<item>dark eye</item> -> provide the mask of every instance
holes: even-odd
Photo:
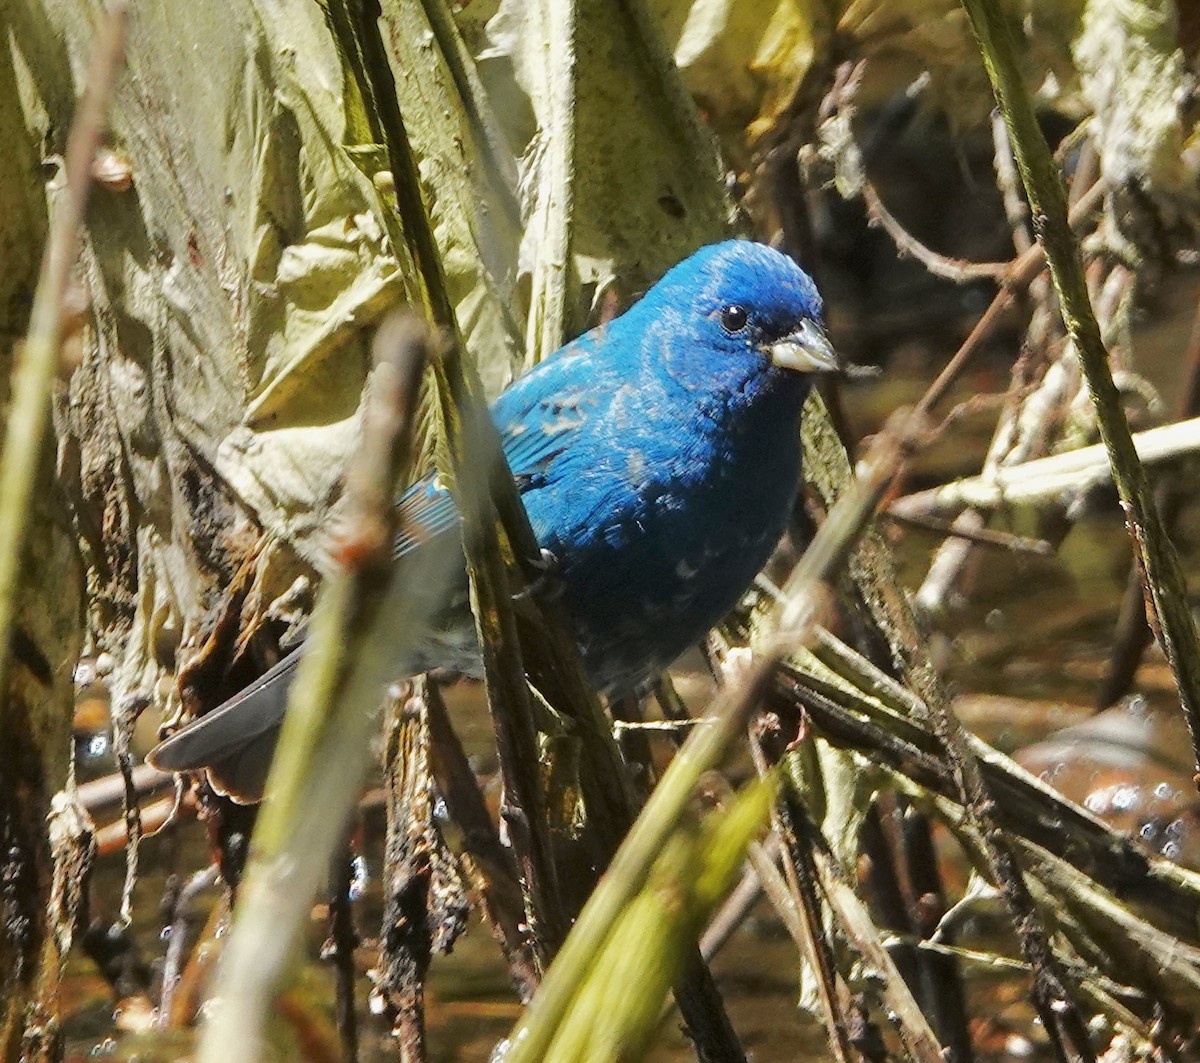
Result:
[[[724,330],[731,334],[740,333],[748,324],[748,312],[743,306],[734,304],[726,307],[721,312],[721,323]]]

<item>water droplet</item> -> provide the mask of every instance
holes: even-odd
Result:
[[[351,901],[357,900],[363,895],[370,881],[369,867],[365,858],[360,854],[354,857],[351,865],[352,869],[348,892]]]
[[[1115,788],[1112,795],[1111,804],[1114,809],[1120,811],[1126,811],[1135,807],[1140,802],[1140,788],[1132,785],[1122,785]]]

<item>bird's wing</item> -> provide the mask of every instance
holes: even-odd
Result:
[[[505,456],[520,493],[545,485],[555,461],[569,446],[573,433],[583,424],[594,408],[595,394],[581,383],[587,346],[582,339],[514,383],[495,404],[492,414],[500,434]],[[397,503],[398,531],[394,547],[394,558],[404,557],[433,537],[458,527],[459,514],[449,491],[436,473],[430,473],[408,488]]]
[[[493,417],[501,434],[505,456],[521,493],[543,486],[552,476],[556,458],[569,449],[577,432],[596,413],[604,390],[597,385],[589,355],[594,344],[591,334],[581,338],[519,380],[500,397],[493,408]]]
[[[185,771],[207,766],[217,792],[233,794],[241,800],[259,800],[270,758],[247,755],[253,745],[264,736],[272,745],[287,704],[289,691],[303,647],[293,651],[239,693],[162,741],[147,757],[148,762],[163,771]],[[399,529],[392,552],[397,560],[415,551],[422,543],[457,526],[459,516],[449,494],[432,473],[407,489],[397,506]]]
[[[271,757],[303,648],[299,647],[232,698],[193,721],[160,743],[147,757],[148,762],[163,771],[189,771],[206,768],[213,788],[243,803],[261,800]],[[456,528],[459,516],[449,494],[432,473],[412,486],[398,502],[399,529],[392,552],[397,560],[415,552],[424,542]]]

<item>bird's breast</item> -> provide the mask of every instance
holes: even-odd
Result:
[[[575,625],[585,662],[598,686],[609,691],[629,690],[663,668],[730,611],[770,554],[787,523],[799,482],[799,443],[797,418],[790,417],[757,433],[727,434],[665,424],[648,439],[628,432],[594,448],[576,448],[544,486],[524,495],[539,540],[559,559],[565,605]]]

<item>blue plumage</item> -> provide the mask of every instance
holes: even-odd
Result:
[[[820,329],[820,299],[810,279],[790,259],[762,245],[734,240],[702,249],[667,273],[628,313],[570,343],[504,391],[491,411],[539,543],[554,555],[563,598],[587,667],[597,687],[609,694],[628,691],[665,667],[731,609],[768,557],[784,528],[800,483],[799,419],[811,372],[831,370],[836,363]],[[279,723],[290,669],[285,662],[251,689],[170,738],[151,755],[158,765],[180,771],[205,767],[238,754],[249,736],[260,738]],[[397,541],[398,557],[417,551],[430,537],[455,533],[458,518],[447,493],[432,476],[414,485],[399,503],[423,534]],[[449,609],[417,661],[398,662],[398,673],[445,663],[460,668],[469,663],[448,647],[469,645],[458,613]],[[258,797],[265,765],[241,765],[232,789],[241,796]]]

